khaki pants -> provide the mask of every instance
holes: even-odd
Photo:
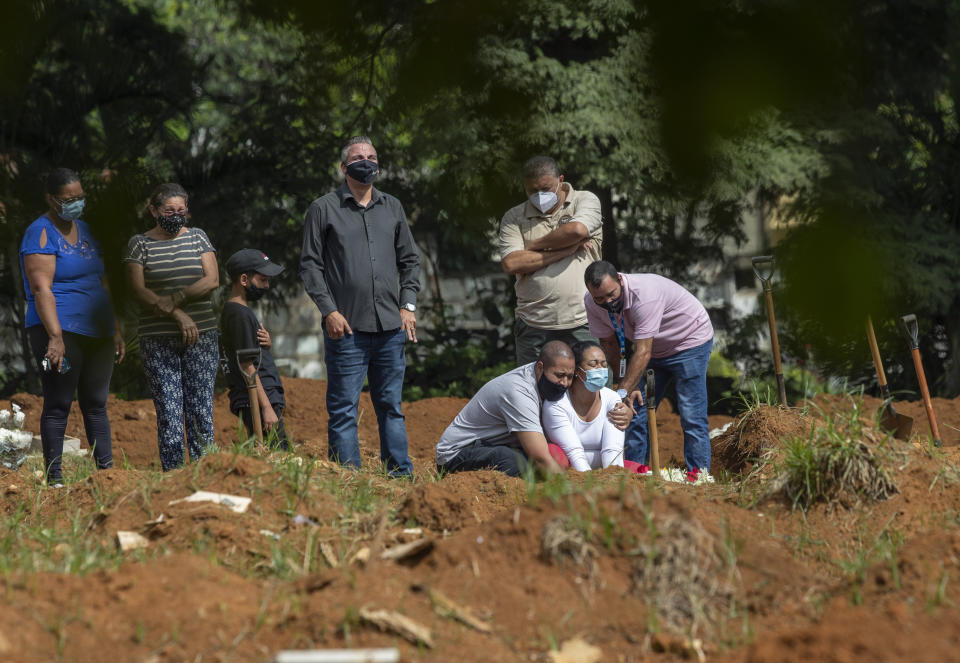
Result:
[[[517,365],[523,365],[537,360],[543,345],[550,341],[557,340],[562,341],[571,346],[579,341],[597,341],[590,333],[588,325],[567,329],[554,329],[548,330],[531,327],[519,319],[515,322],[516,355]]]

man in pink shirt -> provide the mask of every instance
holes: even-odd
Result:
[[[670,380],[676,380],[678,408],[684,433],[684,453],[690,481],[695,481],[701,471],[709,471],[711,455],[707,409],[706,373],[713,342],[713,328],[705,308],[690,292],[671,280],[655,274],[620,274],[608,261],[595,261],[586,268],[584,279],[588,292],[584,299],[590,332],[599,339],[612,369],[619,395],[636,413],[626,433],[624,457],[644,465],[648,464],[648,426],[640,382],[648,367],[655,371],[655,406],[659,404]]]

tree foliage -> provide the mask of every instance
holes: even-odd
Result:
[[[768,1],[739,3],[602,0],[371,0],[361,3],[320,3],[313,0],[10,0],[0,30],[0,149],[4,301],[10,329],[22,327],[22,295],[15,252],[24,228],[42,209],[41,174],[60,164],[83,170],[90,219],[105,245],[117,297],[126,301],[119,257],[128,236],[144,227],[143,200],[158,181],[179,180],[191,194],[192,222],[207,230],[222,255],[255,244],[292,268],[298,261],[302,216],[310,201],[335,186],[339,145],[357,132],[373,135],[383,161],[382,187],[404,202],[431,278],[424,281],[440,302],[434,324],[448,324],[437,276],[490,270],[496,224],[506,209],[522,200],[518,168],[533,153],[555,156],[569,181],[599,194],[604,211],[605,255],[626,271],[660,271],[688,285],[706,282],[723,259],[722,244],[742,239],[742,214],[756,208],[792,219],[798,227],[779,248],[786,347],[796,356],[812,353],[834,372],[863,376],[861,321],[868,311],[881,322],[909,309],[921,315],[942,359],[960,355],[960,304],[955,289],[959,199],[954,189],[958,149],[957,3],[921,0],[838,3]],[[960,392],[960,362],[950,362],[946,373],[931,371],[943,393]],[[895,346],[893,325],[879,324],[886,348]],[[299,287],[292,277],[282,284],[288,293]]]

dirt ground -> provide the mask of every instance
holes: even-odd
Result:
[[[392,481],[374,472],[347,472],[326,461],[324,383],[288,378],[287,429],[298,444],[295,455],[246,456],[222,451],[170,474],[157,473],[155,417],[151,402],[109,402],[118,468],[91,474],[60,490],[39,487],[30,468],[0,472],[0,564],[5,582],[0,612],[0,661],[268,661],[278,649],[397,646],[404,661],[711,661],[749,662],[953,660],[960,641],[957,579],[960,575],[960,401],[935,401],[945,447],[941,453],[926,445],[926,419],[920,403],[898,403],[897,409],[916,418],[912,442],[890,441],[873,427],[878,401],[867,397],[858,413],[846,397],[826,397],[797,408],[759,408],[739,418],[714,444],[717,485],[692,486],[654,482],[612,468],[532,485],[489,471],[432,478],[434,443],[465,400],[430,399],[404,405],[411,452],[419,476],[415,482]],[[824,424],[829,412],[856,422],[857,439],[881,457],[897,488],[890,500],[815,503],[804,511],[768,495],[764,472],[749,474],[758,454]],[[429,630],[429,642],[380,630],[370,620],[368,610],[394,611]],[[663,458],[679,464],[683,452],[679,421],[665,402],[658,415]],[[244,514],[210,503],[175,503],[197,489],[252,497],[252,505]],[[365,394],[359,431],[365,462],[378,457],[376,420]],[[223,448],[236,439],[236,422],[219,396],[214,419]],[[141,551],[118,552],[114,541],[118,530],[136,531],[150,543]],[[40,399],[19,395],[12,398],[27,411],[26,428],[36,430]],[[394,562],[380,555],[422,537],[423,548]],[[563,659],[558,650],[581,640],[600,654]],[[74,412],[67,432],[82,438],[82,424]],[[730,422],[730,417],[711,417],[711,428]],[[729,459],[749,458],[741,468]]]

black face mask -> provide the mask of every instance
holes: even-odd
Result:
[[[246,296],[247,302],[254,302],[259,300],[268,292],[269,288],[262,288],[251,284],[244,287]]]
[[[370,184],[376,179],[379,169],[378,163],[369,160],[360,160],[348,164],[346,168],[346,174],[353,179],[364,184]]]
[[[568,389],[560,384],[552,382],[547,378],[546,373],[542,373],[538,381],[538,389],[541,396],[544,400],[554,402],[560,400]]]
[[[619,297],[612,301],[608,302],[604,302],[601,306],[612,313],[618,314],[622,311],[623,307],[623,302],[624,298],[622,288],[621,293]]]
[[[167,233],[175,236],[186,223],[186,217],[181,214],[172,214],[168,216],[158,215],[157,221],[161,229]]]

